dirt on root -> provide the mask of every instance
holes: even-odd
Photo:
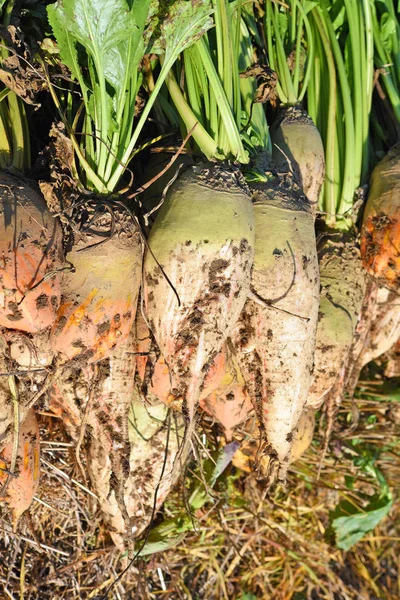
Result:
[[[346,446],[353,437],[377,450],[381,447],[379,436],[385,432],[386,443],[395,440],[394,424],[384,416],[387,403],[381,401],[379,407],[380,422],[368,430],[364,425],[374,411],[372,403],[356,400],[362,422],[348,438],[335,438],[330,452],[325,459],[320,479],[316,479],[321,439],[318,435],[305,457],[290,468],[287,489],[277,488],[266,496],[264,487],[251,476],[231,468],[213,493],[213,499],[195,516],[197,531],[189,533],[177,547],[135,561],[107,598],[188,600],[194,598],[207,598],[211,600],[237,600],[245,595],[252,600],[256,598],[331,600],[398,600],[398,576],[399,500],[397,496],[391,513],[375,530],[348,552],[341,551],[326,533],[329,527],[329,512],[345,494],[352,496],[359,490],[364,493],[370,483],[367,475],[354,469],[353,458],[345,453]],[[29,512],[22,517],[15,534],[11,529],[6,514],[2,514],[0,549],[0,589],[5,597],[18,597],[23,584],[24,597],[33,600],[78,600],[100,599],[128,563],[114,547],[96,502],[76,468],[73,445],[59,418],[40,415],[42,441],[42,476],[37,497]],[[400,458],[391,451],[379,455],[379,466],[393,489],[399,488]],[[167,503],[166,509],[157,515],[157,523],[180,513],[184,504],[184,489],[179,486]],[[209,443],[214,439],[218,444],[218,435],[210,419],[206,418],[202,427]],[[341,421],[344,425],[351,412],[351,404],[345,404]],[[354,477],[353,489],[345,488],[346,477]],[[191,465],[185,485],[193,478]]]

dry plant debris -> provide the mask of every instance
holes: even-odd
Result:
[[[354,464],[354,440],[358,441],[377,457],[376,464],[392,490],[398,489],[400,480],[399,420],[390,401],[383,392],[383,382],[378,379],[361,385],[364,399],[357,399],[355,408],[346,401],[340,411],[330,448],[322,466],[320,480],[316,479],[323,439],[317,435],[309,451],[290,468],[287,488],[276,488],[267,497],[262,483],[234,469],[227,470],[207,503],[193,515],[196,530],[186,536],[183,542],[167,551],[137,559],[119,583],[107,595],[107,590],[129,561],[116,550],[104,525],[95,495],[86,487],[76,461],[73,444],[63,428],[61,421],[42,410],[40,416],[42,441],[41,462],[42,475],[35,502],[21,519],[16,533],[10,528],[6,512],[1,517],[0,587],[3,598],[75,600],[109,598],[192,600],[203,598],[230,600],[249,600],[273,598],[280,600],[378,600],[396,600],[400,592],[398,574],[400,542],[399,497],[395,496],[389,515],[348,552],[338,549],[330,535],[329,513],[343,497],[358,502],[361,493],[374,494],[378,483]],[[184,505],[189,482],[199,475],[193,463],[185,479],[164,506],[163,513],[156,516],[156,522],[176,516]],[[217,433],[208,416],[203,421],[204,434],[210,447]],[[204,452],[200,443],[197,453],[200,458]]]

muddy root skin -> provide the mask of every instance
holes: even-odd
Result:
[[[8,377],[4,377],[0,376],[0,445],[3,446],[7,444],[12,438],[14,427],[14,407],[8,381]],[[9,372],[9,364],[6,358],[8,351],[7,345],[5,339],[3,338],[0,329],[0,372],[5,373]]]
[[[400,289],[400,144],[396,144],[375,168],[371,176],[369,193],[364,215],[361,236],[361,251],[364,266],[369,274],[375,278],[379,285],[386,286],[396,290]]]
[[[384,373],[385,377],[389,378],[400,377],[400,336],[399,338],[386,355],[387,359],[387,362]],[[395,414],[396,412],[400,415],[400,406],[398,409],[393,411]]]
[[[260,475],[267,479],[270,471],[270,456],[265,455],[258,459],[258,455],[261,443],[260,436],[257,437],[251,436],[250,439],[245,440],[235,454],[232,460],[232,465],[249,473],[253,473],[255,464],[259,463],[258,467]],[[290,465],[298,460],[307,450],[311,444],[313,438],[315,426],[315,410],[304,409],[301,415],[293,440],[292,450],[290,458]]]
[[[77,412],[79,401],[71,401],[70,393],[69,412],[63,415],[70,419],[69,432],[75,433],[75,442],[80,431],[74,428],[75,420],[82,425],[86,404],[90,401],[90,409],[87,413],[86,436],[88,443],[86,464],[93,489],[98,497],[101,511],[110,530],[110,534],[115,544],[121,551],[132,550],[134,542],[149,524],[154,514],[165,500],[183,469],[189,450],[189,445],[182,449],[181,444],[184,437],[184,422],[181,415],[171,416],[166,406],[159,401],[153,405],[145,404],[135,388],[136,342],[133,331],[124,343],[112,352],[109,358],[97,364],[98,378],[93,378],[93,366],[91,381],[89,371],[86,375],[88,382],[85,399],[81,404],[81,413]]]
[[[189,443],[185,443],[185,422],[183,416],[175,412],[169,410],[161,403],[151,406],[144,406],[138,396],[134,396],[130,414],[130,441],[131,445],[130,464],[131,476],[127,481],[125,487],[125,497],[129,499],[128,510],[131,514],[132,534],[134,538],[139,537],[154,517],[153,511],[157,511],[165,501],[178,479],[184,472],[187,459],[191,448]]]
[[[29,336],[21,332],[10,332],[9,339],[9,346],[10,358],[18,365],[18,369],[23,372],[24,370],[31,371],[38,369],[40,370],[50,366],[53,360],[54,356],[50,346],[50,330],[46,330]]]
[[[16,361],[10,356],[12,343],[7,342],[8,338],[13,339],[15,335],[5,330],[4,335],[0,327],[0,373],[14,373],[18,370],[18,376],[16,380],[18,392],[19,423],[23,422],[32,404],[33,389],[33,385],[41,386],[44,382],[47,374],[44,372],[38,372],[34,370],[27,372],[25,367],[20,367]],[[0,376],[0,445],[4,446],[12,441],[14,434],[14,407],[13,400],[7,376]],[[23,335],[18,332],[14,332],[18,335]]]
[[[350,399],[354,397],[355,391],[363,365],[362,357],[365,346],[366,347],[373,316],[376,312],[378,296],[378,286],[371,278],[367,283],[360,314],[355,331],[353,342],[348,359],[345,365],[344,372],[340,379],[335,385],[336,390],[334,395],[336,396],[335,403],[339,407],[346,393]]]
[[[182,409],[182,399],[176,398],[171,393],[171,386],[169,370],[158,348],[143,316],[139,308],[135,321],[136,333],[136,389],[143,403],[149,405],[158,405],[161,400],[167,407]]]
[[[72,360],[79,361],[81,365],[92,363],[107,357],[111,351],[126,339],[133,325],[135,317],[141,277],[142,247],[140,235],[135,224],[128,213],[122,210],[113,210],[114,225],[109,212],[95,218],[95,207],[88,210],[89,222],[91,217],[96,219],[90,229],[77,233],[72,249],[67,255],[67,259],[73,266],[73,270],[66,272],[63,278],[63,290],[62,301],[51,334],[51,344],[54,352],[58,354],[58,361],[62,363]]]
[[[26,414],[19,427],[18,450],[15,471],[15,477],[11,477],[2,469],[9,469],[12,458],[13,450],[13,439],[10,439],[6,446],[2,445],[0,453],[0,485],[3,495],[0,499],[1,504],[6,503],[12,511],[12,519],[14,531],[23,512],[29,509],[38,488],[40,475],[40,440],[39,427],[35,412],[32,407]]]
[[[128,508],[130,499],[124,493],[125,482],[130,476],[129,459],[130,451],[128,417],[134,390],[135,362],[135,339],[133,333],[105,359],[94,365],[88,365],[84,368],[65,366],[59,368],[59,375],[49,394],[49,409],[61,418],[64,426],[78,449],[79,458],[86,452],[85,473],[90,478],[91,487],[98,497],[100,510],[109,528],[114,542],[122,551],[129,547],[128,541],[132,538],[131,532],[132,526]]]
[[[122,551],[132,549],[132,544],[143,532],[150,523],[156,511],[160,508],[176,482],[178,473],[182,473],[188,453],[189,447],[182,453],[181,443],[184,436],[184,421],[181,415],[171,416],[164,404],[145,406],[137,393],[133,393],[129,415],[129,422],[125,414],[125,422],[129,424],[129,438],[130,452],[121,454],[114,441],[106,431],[97,428],[96,433],[90,441],[88,466],[93,486],[99,498],[101,510],[110,529],[111,536],[116,546]],[[179,455],[179,469],[174,466]]]
[[[360,253],[355,244],[354,238],[349,234],[338,240],[336,236],[326,237],[318,252],[319,258],[321,292],[315,352],[313,380],[307,400],[307,407],[318,409],[322,404],[326,395],[333,386],[338,378],[348,357],[354,339],[355,329],[359,318],[366,287],[366,277],[361,261]],[[329,230],[326,235],[329,236]]]
[[[171,189],[157,217],[149,237],[149,245],[173,286],[166,279],[148,251],[145,256],[143,285],[146,316],[171,376],[171,389],[174,396],[184,399],[184,407],[189,421],[193,422],[202,384],[210,363],[233,328],[249,292],[250,274],[254,249],[254,213],[247,187],[237,171],[229,171],[218,165],[202,165],[186,171]]]
[[[247,384],[263,433],[272,471],[279,465],[278,479],[284,481],[289,463],[293,438],[309,392],[313,365],[319,301],[319,273],[313,219],[308,199],[298,190],[293,182],[283,182],[278,178],[272,178],[269,183],[258,186],[253,195],[256,227],[256,242],[251,287],[255,294],[271,305],[264,308],[252,300],[248,300],[241,314],[233,343],[238,350],[239,363]]]
[[[270,133],[273,145],[272,156],[279,171],[286,172],[292,172],[296,181],[310,202],[314,218],[316,213],[319,198],[325,176],[325,163],[323,143],[317,128],[307,113],[299,107],[292,106],[281,108],[277,117],[271,128]]]
[[[48,396],[48,406],[49,410],[62,420],[67,433],[74,442],[78,441],[85,408],[87,404],[93,375],[92,371],[90,367],[84,371],[82,369],[64,366],[58,369],[56,379],[49,391]]]
[[[0,247],[0,326],[10,329],[34,333],[52,327],[60,303],[61,287],[61,268],[63,264],[62,233],[60,224],[48,211],[43,197],[21,179],[1,172],[0,177],[0,220],[1,224]]]
[[[326,425],[324,433],[325,440],[321,460],[321,464],[327,448],[335,419],[346,393],[349,398],[353,398],[358,380],[363,366],[386,351],[395,339],[398,331],[400,317],[398,307],[394,308],[393,304],[397,303],[398,295],[385,288],[379,288],[375,282],[370,279],[366,285],[359,318],[355,330],[353,341],[347,360],[333,386],[326,395],[324,399],[324,410],[326,417]]]
[[[134,391],[134,380],[136,364],[135,357],[135,340],[133,331],[124,342],[109,355],[111,356],[97,364],[98,375],[92,379],[88,392],[89,407],[87,429],[89,441],[87,467],[92,485],[99,499],[100,508],[107,523],[110,527],[112,537],[117,546],[122,548],[131,534],[131,515],[129,509],[130,498],[125,495],[126,482],[131,475],[129,463],[130,452],[128,418],[130,405]]]
[[[364,344],[360,359],[362,368],[368,363],[389,351],[396,343],[400,336],[400,299],[398,293],[384,288],[378,288],[375,308],[367,338]]]

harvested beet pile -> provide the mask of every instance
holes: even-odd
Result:
[[[356,10],[347,2],[266,1],[254,4],[228,0],[110,1],[65,0],[18,12],[12,0],[0,3],[0,377],[0,493],[3,515],[16,530],[40,489],[40,436],[37,413],[58,424],[89,497],[97,502],[111,541],[121,553],[161,547],[151,526],[168,527],[160,516],[163,504],[197,452],[202,418],[213,424],[214,439],[223,457],[207,480],[210,490],[229,463],[255,476],[267,492],[287,480],[288,470],[312,442],[317,409],[326,415],[325,451],[343,399],[353,395],[362,367],[387,352],[390,358],[386,373],[398,373],[398,347],[400,339],[399,145],[388,152],[392,134],[381,114],[383,105],[393,122],[400,123],[394,88],[400,98],[400,73],[391,54],[398,45],[399,21],[391,2],[362,2]],[[379,43],[379,25],[390,22],[391,43]],[[186,506],[202,508],[198,493],[190,496]],[[181,522],[181,537],[194,525],[190,518]],[[30,134],[39,147],[32,167]],[[373,97],[375,83],[381,92]]]

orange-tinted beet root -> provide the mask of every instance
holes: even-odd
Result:
[[[393,286],[398,287],[400,280],[400,256],[399,252],[400,244],[400,214],[393,218],[383,213],[369,217],[364,223],[363,228],[363,235],[361,243],[361,247],[364,257],[364,265],[369,273],[375,276],[381,281],[386,280],[387,284]]]
[[[10,440],[0,453],[0,471],[1,501],[7,503],[12,511],[14,525],[24,511],[28,509],[31,504],[39,483],[40,467],[39,461],[40,457],[40,450],[39,427],[34,410],[30,409],[27,414],[19,429],[18,452],[16,466],[15,476],[9,475],[6,471],[10,469],[10,464],[12,459],[13,445],[13,439]]]
[[[48,211],[44,200],[38,193],[22,181],[1,172],[0,177],[0,326],[11,329],[35,333],[47,328],[53,324],[60,301],[60,284],[61,274],[59,270],[62,263],[62,235],[59,223]]]
[[[225,343],[221,352],[216,355],[208,371],[200,398],[200,407],[220,422],[225,429],[227,438],[230,438],[232,429],[244,420],[252,409],[252,405],[245,389],[245,383],[238,366]],[[136,357],[137,377],[142,398],[151,403],[161,401],[170,408],[181,409],[182,399],[173,395],[171,390],[170,371],[162,355],[157,358],[157,351],[156,346],[143,316],[138,312],[136,319]]]
[[[135,225],[123,210],[113,214],[116,224],[110,224],[110,215],[102,216],[85,231],[81,231],[75,239],[75,243],[67,258],[74,266],[74,271],[64,274],[62,300],[51,335],[51,346],[61,362],[76,358],[92,363],[107,357],[114,348],[126,339],[134,323],[141,276],[142,249],[140,237]]]
[[[364,216],[361,237],[361,251],[364,266],[368,272],[382,284],[398,290],[400,283],[400,143],[391,149],[387,155],[375,168],[371,177],[369,194]]]
[[[216,355],[208,371],[200,398],[200,407],[206,412],[220,422],[224,428],[227,439],[231,438],[233,428],[244,421],[253,408],[243,378],[236,360],[225,343],[221,352]],[[161,400],[168,407],[181,410],[182,399],[174,395],[171,390],[170,371],[163,356],[156,357],[157,353],[154,340],[142,315],[138,313],[136,320],[137,352],[136,358],[137,376],[142,397],[148,402],[153,403]]]
[[[245,421],[253,409],[249,394],[247,393],[246,385],[237,362],[229,349],[228,344],[225,343],[222,350],[215,358],[209,370],[200,399],[200,407],[207,413],[212,416],[221,423],[225,431],[225,436],[229,441],[232,437],[233,428]]]

